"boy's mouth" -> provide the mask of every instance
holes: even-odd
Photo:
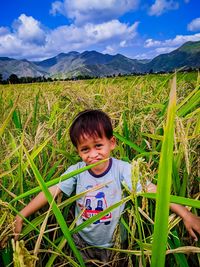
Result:
[[[91,160],[89,163],[89,164],[93,164],[101,160],[102,159],[94,159],[95,160]]]

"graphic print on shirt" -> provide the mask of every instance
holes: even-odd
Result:
[[[93,195],[86,195],[86,197],[84,199],[84,203],[83,208],[85,209],[82,215],[83,220],[86,220],[106,209],[108,207],[106,199],[105,194],[104,192],[99,192]],[[93,223],[93,224],[104,223],[105,225],[110,224],[110,222],[112,218],[112,214],[110,213],[107,214],[98,220]]]

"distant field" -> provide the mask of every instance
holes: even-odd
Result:
[[[142,157],[146,162],[145,167],[148,178],[157,184],[157,174],[167,109],[173,75],[169,74],[133,76],[75,81],[12,85],[0,85],[0,207],[0,244],[4,249],[0,249],[0,266],[6,266],[5,259],[5,247],[8,246],[7,260],[12,259],[12,252],[9,239],[5,238],[12,234],[13,216],[35,195],[34,191],[21,199],[8,204],[13,199],[38,186],[32,161],[45,182],[49,182],[58,177],[72,164],[76,163],[79,159],[69,139],[68,131],[73,118],[78,112],[88,108],[98,108],[108,113],[112,119],[118,144],[113,154],[116,157],[128,161],[137,160]],[[199,187],[200,175],[200,154],[199,150],[200,140],[200,77],[197,72],[177,74],[177,109],[175,121],[175,128],[171,193],[175,195],[184,197],[188,199],[199,199],[200,193]],[[21,239],[25,241],[26,248],[39,259],[35,266],[61,266],[70,262],[71,266],[76,266],[76,260],[62,237],[63,235],[51,211],[48,221],[48,225],[41,244],[36,243],[38,236],[38,231],[33,226],[39,229],[44,220],[47,208],[42,210],[28,219],[32,224],[32,226],[26,221]],[[140,219],[140,226],[134,215],[136,209],[129,202],[127,206],[127,215],[123,223],[129,232],[128,239],[128,249],[134,252],[125,254],[134,266],[140,266],[140,260],[148,265],[150,261],[151,247],[151,239],[153,232],[153,225],[155,205],[154,201],[148,200],[143,211],[137,212]],[[199,266],[200,260],[197,251],[199,246],[190,240],[186,231],[179,219],[172,216],[169,223],[168,250],[184,247],[179,255],[174,252],[166,256],[170,267],[181,266]],[[75,228],[70,210],[71,203],[63,201],[60,208],[67,219],[70,231]],[[30,257],[28,266],[34,266],[35,259]],[[28,260],[28,251],[23,250],[24,260]],[[196,254],[186,254],[188,247]],[[141,245],[138,240],[144,244],[144,253],[141,253]],[[192,211],[197,214],[200,210],[193,206]],[[138,234],[138,227],[142,228],[142,234]],[[138,203],[141,208],[141,200],[138,196]],[[67,198],[58,199],[59,203]],[[27,152],[31,159],[27,159]],[[50,243],[49,239],[53,242],[54,246]],[[114,261],[112,266],[117,266]],[[132,223],[136,220],[136,226]]]

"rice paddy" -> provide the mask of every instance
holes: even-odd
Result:
[[[126,266],[157,266],[184,267],[200,265],[200,253],[199,242],[194,242],[189,236],[180,218],[168,210],[170,202],[178,203],[189,207],[194,214],[199,214],[200,202],[200,96],[200,77],[197,72],[187,73],[135,76],[95,79],[80,81],[65,81],[61,82],[14,85],[0,85],[0,266],[85,266],[83,260],[73,241],[72,235],[123,203],[126,203],[126,209],[122,216],[120,225],[126,230],[127,240],[125,248],[120,246],[120,240],[125,234],[116,229],[114,238],[115,244],[112,250],[113,257],[108,266],[121,266],[122,261],[126,262]],[[123,200],[77,227],[73,212],[74,204],[79,195],[73,195],[69,198],[63,195],[54,201],[48,190],[48,186],[55,184],[59,181],[62,173],[71,165],[80,160],[69,139],[68,131],[74,116],[79,112],[88,108],[99,108],[108,113],[112,120],[117,141],[117,146],[113,153],[114,157],[132,162],[133,170],[133,182],[139,178],[143,182],[147,179],[158,185],[158,195],[148,193],[136,194],[125,188],[126,196]],[[19,241],[13,243],[14,216],[41,190],[45,193],[50,205],[42,209],[24,220],[24,227]],[[98,262],[93,262],[93,266],[104,266]],[[75,173],[61,177],[66,180]]]

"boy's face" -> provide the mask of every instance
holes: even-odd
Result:
[[[78,144],[77,147],[78,153],[84,162],[88,165],[95,163],[98,161],[111,157],[110,156],[111,151],[115,148],[116,143],[115,136],[110,139],[109,139],[104,135],[101,137],[97,136],[93,136],[83,135],[80,139]],[[107,168],[109,164],[109,161],[107,161],[94,167],[91,169],[94,173],[98,175],[104,172]]]

